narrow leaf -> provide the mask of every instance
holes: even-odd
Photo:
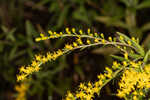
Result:
[[[131,41],[132,44],[136,49],[135,48],[136,52],[138,52],[143,58],[145,54],[144,50],[139,44],[132,40],[130,38],[123,34],[119,32],[117,32],[118,35],[124,37],[125,41],[128,41],[126,42]]]

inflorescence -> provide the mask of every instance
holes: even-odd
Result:
[[[98,77],[98,81],[94,82],[95,83],[88,82],[87,84],[83,83],[80,83],[79,88],[76,92],[77,93],[71,93],[69,90],[68,93],[66,96],[65,100],[74,100],[78,99],[85,100],[90,100],[94,99],[94,95],[96,94],[99,95],[100,93],[100,91],[102,88],[103,87],[114,78],[115,78],[118,73],[123,70],[123,68],[127,66],[127,64],[122,63],[122,64],[116,61],[114,61],[112,67],[113,68],[107,67],[105,67],[105,69],[104,74],[100,74],[96,77]]]
[[[145,64],[144,69],[141,70],[140,67],[142,63],[141,62],[137,63],[131,62],[130,69],[128,69],[124,70],[121,80],[119,83],[119,87],[120,87],[118,90],[117,96],[121,97],[122,98],[127,98],[127,97],[133,100],[138,100],[138,98],[142,98],[146,97],[147,93],[148,95],[148,91],[150,88],[150,65],[146,65]]]
[[[50,30],[48,31],[49,35],[50,36],[45,36],[45,35],[41,33],[40,36],[42,36],[37,38],[34,40],[38,41],[42,40],[58,38],[63,37],[76,37],[76,40],[71,44],[67,43],[63,49],[59,49],[59,50],[52,53],[50,52],[46,53],[46,55],[40,55],[42,54],[36,55],[35,56],[35,57],[30,65],[26,66],[21,66],[20,69],[18,76],[17,74],[17,79],[18,81],[26,79],[26,77],[33,73],[34,72],[38,72],[40,70],[40,66],[45,63],[49,61],[54,60],[58,57],[70,51],[77,49],[89,47],[103,44],[106,45],[113,45],[120,49],[120,50],[124,51],[125,47],[128,46],[133,48],[130,42],[128,42],[129,40],[125,42],[120,43],[119,41],[123,41],[123,36],[120,36],[120,37],[117,42],[116,38],[108,37],[108,39],[105,39],[103,33],[99,34],[95,32],[96,33],[92,33],[90,29],[87,30],[87,34],[86,34],[81,30],[80,29],[78,33],[75,29],[76,28],[72,28],[70,31],[69,28],[66,28],[66,33],[60,32],[61,33],[53,32]],[[83,41],[83,38],[86,38],[86,41]],[[133,40],[136,42],[136,39]]]
[[[24,82],[19,85],[17,85],[16,84],[15,89],[18,93],[16,97],[16,100],[26,100],[26,94],[29,87],[27,83]]]
[[[150,89],[150,65],[145,65],[147,60],[147,55],[145,58],[145,52],[143,48],[139,45],[139,40],[132,37],[131,39],[123,34],[117,32],[118,37],[111,37],[105,38],[103,33],[92,32],[90,29],[87,29],[87,33],[80,29],[78,32],[75,28],[70,29],[66,28],[65,32],[54,32],[50,30],[48,32],[49,35],[47,36],[42,33],[41,32],[40,36],[35,39],[36,42],[43,40],[59,38],[70,37],[75,37],[74,42],[65,44],[64,48],[58,50],[53,52],[47,52],[46,55],[35,55],[35,57],[30,65],[20,67],[19,72],[18,76],[17,74],[17,79],[18,81],[25,80],[28,76],[34,72],[38,72],[41,68],[40,66],[45,63],[49,61],[56,60],[58,57],[76,49],[80,49],[99,45],[112,45],[116,47],[120,50],[124,57],[116,56],[112,56],[122,62],[120,62],[114,61],[112,67],[106,67],[105,70],[104,74],[102,74],[98,75],[98,81],[94,82],[95,83],[90,82],[86,83],[82,83],[79,85],[79,89],[74,93],[72,93],[69,91],[65,99],[68,100],[74,100],[78,99],[85,100],[90,100],[94,98],[94,94],[100,95],[99,94],[102,87],[103,87],[109,82],[113,79],[117,77],[115,76],[121,75],[121,80],[119,83],[119,88],[117,94],[120,98],[130,98],[134,100],[136,100],[141,97],[145,97],[146,95],[145,91],[149,91],[147,90]],[[141,60],[144,59],[144,61]],[[121,73],[123,74],[118,74]]]

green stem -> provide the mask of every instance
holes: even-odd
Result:
[[[146,54],[143,61],[144,61],[145,64],[148,60],[148,58],[150,54],[150,49]]]

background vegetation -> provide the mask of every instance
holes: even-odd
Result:
[[[119,31],[129,36],[134,36],[139,38],[141,44],[145,46],[145,49],[150,49],[150,17],[150,0],[0,0],[0,71],[1,69],[0,78],[0,100],[14,100],[16,91],[14,89],[15,85],[19,83],[16,82],[16,73],[18,73],[18,68],[22,65],[26,65],[30,62],[33,57],[33,55],[39,52],[44,53],[44,52],[54,50],[62,46],[63,40],[54,40],[44,41],[40,43],[35,43],[34,38],[38,36],[40,32],[46,33],[50,29],[54,31],[59,31],[64,30],[65,27],[74,27],[78,29],[85,29],[90,28],[95,31],[99,32],[103,32],[107,36],[115,36],[115,32]],[[75,89],[77,85],[81,82],[92,81],[96,79],[96,75],[103,71],[104,65],[108,65],[112,63],[112,58],[108,55],[113,54],[119,52],[112,48],[98,48],[90,48],[87,50],[83,50],[83,52],[76,51],[66,56],[61,57],[55,62],[45,64],[40,72],[34,74],[31,82],[32,86],[30,88],[27,92],[27,100],[59,100],[65,95],[67,90],[73,88]],[[104,100],[109,98],[113,99],[111,94],[116,87],[112,88],[109,84],[103,91],[102,99]],[[70,41],[69,39],[66,41]],[[107,97],[104,95],[108,95]]]

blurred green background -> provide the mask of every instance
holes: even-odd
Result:
[[[99,32],[103,32],[106,36],[115,36],[115,32],[119,31],[131,37],[133,36],[139,38],[141,45],[144,45],[145,50],[150,49],[150,0],[0,0],[0,72],[0,100],[14,100],[16,92],[14,89],[15,85],[19,83],[16,82],[16,75],[18,72],[18,68],[22,65],[29,65],[35,54],[39,53],[43,54],[48,51],[53,51],[61,48],[66,41],[59,39],[49,40],[38,43],[35,42],[34,39],[39,36],[40,32],[46,33],[50,29],[54,31],[63,31],[67,27],[75,27],[78,31],[78,29],[82,29],[86,31],[87,28],[90,28],[94,31]],[[80,82],[92,81],[96,80],[96,75],[103,71],[104,67],[107,65],[111,65],[113,59],[109,55],[119,52],[114,48],[110,47],[104,48],[97,48],[89,48],[80,52],[80,50],[73,51],[72,53],[63,56],[59,58],[54,62],[50,62],[42,66],[42,70],[39,72],[32,75],[32,79],[30,82],[30,87],[27,93],[27,100],[58,100],[65,96],[67,90],[71,90],[75,91]],[[120,100],[111,94],[116,90],[117,86],[111,89],[111,83],[102,90],[101,100]],[[65,39],[68,41],[70,39]]]

